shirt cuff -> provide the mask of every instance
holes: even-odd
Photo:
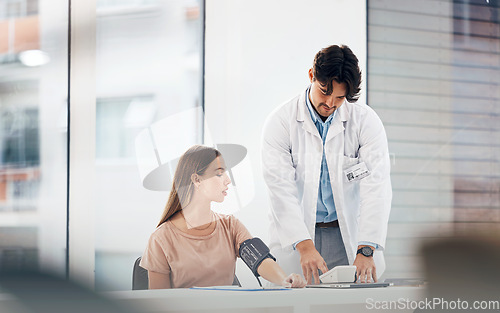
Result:
[[[361,245],[368,245],[372,247],[373,249],[374,247],[374,250],[378,249],[378,244],[370,242],[364,241],[360,241],[359,243],[358,241],[358,246]]]
[[[297,242],[293,243],[293,245],[292,245],[294,250],[296,250],[296,245],[301,242],[309,239],[302,239],[304,240],[295,241]]]

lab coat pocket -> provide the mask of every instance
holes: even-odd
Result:
[[[343,170],[344,170],[360,162],[358,158],[349,157],[344,155],[343,158]]]

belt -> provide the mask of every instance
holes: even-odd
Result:
[[[334,221],[325,223],[321,222],[320,223],[316,223],[316,227],[319,228],[324,228],[339,227],[338,219]]]

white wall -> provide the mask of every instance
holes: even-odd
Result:
[[[275,0],[271,1],[259,0],[248,1],[238,0],[206,0],[205,109],[205,116],[212,141],[218,143],[237,143],[245,146],[248,150],[248,162],[254,177],[243,177],[246,182],[253,180],[255,196],[251,202],[236,213],[253,235],[268,241],[268,217],[269,205],[266,187],[261,174],[260,149],[261,130],[266,117],[278,105],[302,92],[309,84],[307,72],[317,51],[332,44],[347,44],[359,58],[362,72],[366,74],[366,2],[361,0]],[[365,101],[365,93],[359,101]],[[240,280],[246,280],[239,274]]]

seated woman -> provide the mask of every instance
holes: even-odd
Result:
[[[179,160],[169,198],[158,226],[151,236],[141,261],[140,266],[148,270],[149,282],[149,289],[178,288],[231,285],[235,274],[236,258],[240,256],[240,244],[247,249],[255,248],[254,240],[243,224],[233,216],[214,213],[209,206],[212,201],[223,202],[230,180],[226,172],[225,162],[218,150],[203,146],[193,146]],[[254,272],[271,282],[286,287],[305,287],[305,281],[299,274],[291,274],[287,276],[281,268],[272,258],[268,257],[254,262]],[[243,253],[243,255],[260,255],[258,252]]]

